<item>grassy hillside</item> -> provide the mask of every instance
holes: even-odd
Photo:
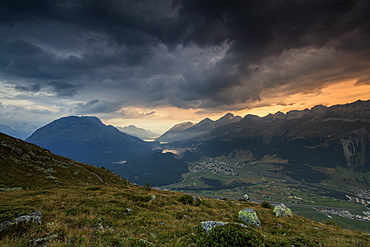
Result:
[[[75,185],[99,185],[103,184],[118,185],[123,185],[127,183],[126,180],[106,169],[99,168],[78,162],[72,160],[52,153],[45,149],[39,147],[35,145],[0,133],[0,190],[22,188],[36,188]]]
[[[295,215],[290,218],[278,218],[273,215],[272,209],[264,208],[259,204],[250,202],[228,201],[202,198],[198,201],[187,200],[190,198],[182,193],[155,190],[148,188],[129,185],[126,186],[88,186],[66,187],[42,190],[7,192],[0,193],[0,221],[9,220],[23,214],[29,213],[36,210],[41,210],[43,215],[43,221],[41,225],[31,224],[20,227],[14,227],[0,234],[0,240],[1,246],[26,246],[38,239],[51,236],[47,246],[152,246],[148,241],[158,246],[218,246],[214,243],[207,245],[204,240],[210,235],[205,234],[196,227],[200,222],[208,220],[230,222],[237,222],[238,211],[245,208],[254,208],[262,224],[261,228],[251,226],[238,230],[245,234],[249,234],[258,246],[292,246],[363,246],[370,246],[370,236],[361,232],[344,230],[334,225],[318,223]]]

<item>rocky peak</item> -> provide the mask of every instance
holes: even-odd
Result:
[[[169,131],[181,131],[189,128],[195,125],[191,122],[183,122],[185,123],[180,123],[173,126]]]
[[[217,127],[220,126],[231,123],[240,121],[242,118],[239,116],[234,116],[233,114],[229,113],[226,114],[222,117],[219,119],[215,121]]]
[[[196,123],[196,127],[203,129],[207,129],[215,127],[214,126],[215,121],[212,120],[208,118],[206,118],[204,119],[197,124]]]
[[[328,109],[328,107],[321,105],[318,105],[314,106],[311,110],[312,112],[317,113],[322,113]]]

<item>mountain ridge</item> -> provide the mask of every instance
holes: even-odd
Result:
[[[128,181],[106,169],[99,168],[69,159],[55,154],[34,144],[0,133],[0,191],[15,188],[22,189],[30,188],[55,187],[75,185],[123,185],[128,183]]]
[[[315,106],[311,110],[291,111],[285,114],[280,112],[262,117],[247,114],[241,121],[213,129],[203,136],[193,139],[197,144],[202,154],[214,157],[222,154],[226,155],[236,149],[251,150],[257,158],[267,154],[276,154],[295,163],[334,167],[338,165],[346,168],[348,164],[355,169],[370,171],[370,101],[357,101],[349,104],[328,107],[320,106]]]
[[[82,162],[97,166],[102,166],[109,167],[113,162],[118,162],[139,156],[145,153],[151,152],[152,144],[145,142],[138,138],[131,136],[120,131],[116,128],[110,125],[108,126],[104,124],[98,118],[83,116],[81,117],[73,116],[58,119],[38,129],[26,140],[42,147],[48,149],[57,154]]]
[[[214,121],[209,118],[206,118],[195,124],[188,122],[181,123],[174,126],[167,131],[156,139],[158,140],[167,142],[182,141],[188,140],[201,135],[217,127],[231,123],[240,121],[242,118],[239,116],[235,116],[231,113],[227,113],[222,117]]]

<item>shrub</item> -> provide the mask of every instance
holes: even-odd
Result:
[[[181,202],[184,204],[192,204],[194,201],[193,197],[190,195],[184,195],[180,197],[179,200]]]
[[[144,190],[149,191],[151,190],[151,187],[148,181],[144,186],[144,188],[143,186]]]
[[[273,207],[269,202],[263,201],[261,204],[262,207],[265,208],[273,208]]]
[[[259,246],[263,246],[263,237],[259,234],[255,232],[249,231],[245,228],[239,225],[233,224],[226,224],[226,225],[214,227],[209,233],[205,232],[202,227],[198,226],[196,229],[196,233],[193,240],[197,246],[208,247],[224,247],[247,246],[255,247]]]
[[[330,219],[326,220],[325,223],[327,225],[336,226],[337,225],[335,221],[336,220]]]
[[[84,190],[89,191],[101,190],[102,188],[103,187],[95,186],[90,186],[92,187],[88,187]]]
[[[208,185],[215,187],[219,187],[223,184],[222,183],[220,180],[207,178],[201,177],[201,179],[200,177],[201,181]]]

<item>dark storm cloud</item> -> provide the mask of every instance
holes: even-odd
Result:
[[[76,86],[73,85],[66,82],[60,82],[54,81],[47,84],[52,87],[53,91],[57,93],[58,96],[73,96],[76,92]]]
[[[200,87],[196,92],[208,91],[211,97],[202,99],[202,107],[212,107],[221,103],[229,105],[239,102],[258,100],[263,90],[284,85],[289,85],[297,91],[311,89],[323,86],[326,80],[355,78],[364,73],[369,74],[369,24],[369,1],[181,1],[182,6],[179,12],[181,16],[193,21],[193,25],[187,39],[192,41],[202,46],[228,41],[230,46],[225,58],[218,63],[210,77],[204,76],[206,88]],[[229,73],[232,67],[236,67],[235,71]]]
[[[75,105],[74,112],[76,114],[88,114],[105,113],[109,113],[114,112],[120,110],[125,103],[127,102],[123,100],[117,101],[109,101],[94,99],[91,100],[85,103],[78,103]]]
[[[28,87],[26,87],[17,85],[16,84],[15,89],[19,91],[32,92],[39,92],[40,90],[40,85],[37,83],[36,83]]]
[[[29,79],[34,78],[50,79],[56,76],[52,74],[47,71],[48,70],[43,69],[43,65],[48,62],[52,59],[50,54],[48,54],[38,47],[31,43],[27,41],[17,39],[4,46],[0,47],[1,54],[3,63],[6,66],[1,66],[1,69],[4,74],[8,74],[10,75],[24,77]]]
[[[93,87],[121,91],[123,97],[150,105],[170,104],[181,108],[218,108],[233,109],[237,105],[261,100],[264,92],[274,90],[278,93],[290,94],[318,89],[334,81],[357,78],[359,84],[368,82],[370,71],[370,23],[369,19],[370,5],[369,0],[288,0],[284,1],[266,0],[251,1],[239,0],[176,0],[120,1],[58,0],[18,1],[2,1],[0,8],[0,32],[4,34],[0,39],[0,76],[6,79],[7,83],[14,83],[17,90],[32,92],[50,89],[59,96],[75,96],[83,90]],[[95,106],[89,102],[77,106],[76,111]],[[104,108],[102,102],[96,109]]]

